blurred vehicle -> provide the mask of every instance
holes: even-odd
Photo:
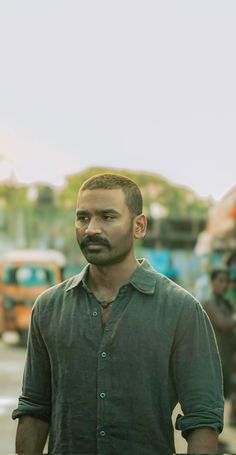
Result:
[[[14,250],[4,255],[1,264],[1,284],[0,319],[0,331],[3,333],[10,330],[18,332],[21,344],[25,345],[27,340],[28,328],[33,304],[38,295],[49,287],[63,280],[63,271],[65,264],[65,258],[61,252],[54,250],[48,250],[44,251],[38,250]]]

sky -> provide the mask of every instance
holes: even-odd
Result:
[[[28,183],[39,181],[62,186],[66,175],[76,173],[92,165],[157,173],[175,183],[190,187],[200,196],[220,200],[236,183],[236,60],[235,55],[236,33],[236,4],[235,0],[72,0],[41,0],[37,3],[30,0],[0,0],[0,184],[13,170],[19,182]]]

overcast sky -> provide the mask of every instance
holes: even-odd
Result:
[[[18,179],[23,182],[41,181],[62,184],[65,174],[75,173],[89,166],[100,166],[150,171],[160,174],[174,182],[189,186],[202,196],[209,196],[220,199],[236,182],[236,0],[161,0],[39,0],[0,0],[0,182],[13,167]]]

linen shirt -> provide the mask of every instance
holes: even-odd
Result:
[[[102,326],[100,305],[91,291],[87,288],[84,278],[87,268],[77,275],[41,294],[35,303],[32,313],[22,391],[17,409],[13,413],[13,419],[26,414],[50,422],[49,455],[168,455],[174,453],[173,429],[171,415],[178,401],[182,406],[182,414],[177,417],[176,425],[185,438],[190,430],[201,427],[208,427],[222,431],[223,423],[223,403],[221,365],[212,327],[206,314],[199,303],[186,291],[156,271],[144,260],[139,265],[127,284],[121,287],[110,312],[106,326]]]

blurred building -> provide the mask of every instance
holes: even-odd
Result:
[[[210,209],[209,216],[206,228],[199,236],[196,248],[196,253],[200,256],[216,252],[223,253],[231,250],[236,249],[236,186],[230,190],[221,201],[215,204],[215,206]]]

